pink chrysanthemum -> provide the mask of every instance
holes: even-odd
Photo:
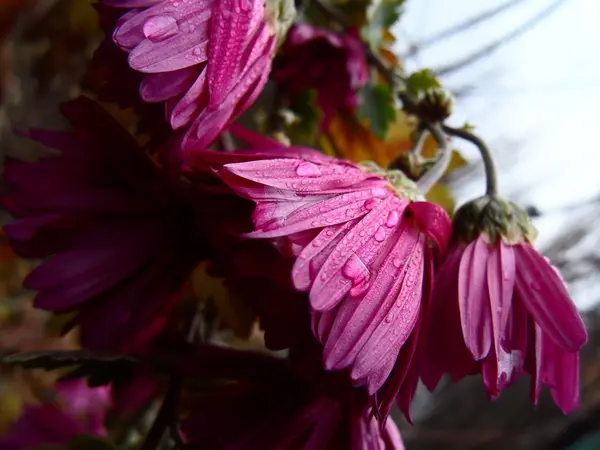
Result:
[[[303,24],[292,26],[282,47],[282,55],[275,60],[272,76],[274,80],[281,84],[293,94],[309,89],[315,89],[317,93],[316,102],[323,114],[322,126],[326,128],[335,113],[342,108],[355,108],[357,104],[357,89],[368,82],[368,73],[364,45],[354,33],[341,34]]]
[[[415,351],[421,313],[427,306],[428,285],[432,280],[433,259],[431,241],[440,252],[444,251],[451,232],[449,218],[440,206],[427,202],[410,200],[416,193],[399,171],[387,172],[373,166],[362,166],[294,148],[280,148],[278,157],[270,150],[271,157],[223,165],[219,171],[221,178],[240,195],[257,202],[253,215],[255,230],[248,237],[269,239],[280,249],[297,258],[291,274],[295,289],[309,293],[314,335],[324,344],[324,364],[329,371],[348,368],[356,385],[365,385],[372,394],[384,385],[403,351],[403,363],[408,366]],[[394,391],[387,397],[394,398],[407,374],[406,370],[395,370]]]
[[[129,64],[133,69],[147,74],[140,86],[141,97],[148,102],[166,102],[167,118],[174,130],[189,126],[184,144],[191,138],[200,149],[208,146],[231,120],[244,111],[255,101],[268,79],[277,39],[276,25],[269,13],[264,1],[250,0],[194,0],[184,1],[162,0],[104,0],[105,5],[131,9],[122,16],[113,33],[113,39],[123,50],[129,53]]]
[[[78,312],[71,325],[80,325],[82,345],[97,349],[115,348],[128,349],[144,344],[161,330],[182,286],[193,269],[202,249],[195,225],[195,199],[186,186],[164,177],[131,136],[116,124],[111,117],[90,101],[80,98],[64,105],[63,112],[76,129],[76,133],[34,130],[25,135],[61,152],[32,163],[10,159],[6,161],[4,176],[13,189],[1,197],[2,204],[17,220],[4,228],[16,253],[27,258],[47,258],[24,280],[25,287],[38,291],[34,304],[41,309],[60,312]]]
[[[513,205],[499,200],[485,198],[466,205],[457,213],[455,242],[436,278],[422,377],[428,388],[433,389],[446,370],[456,380],[468,374],[481,372],[488,392],[494,399],[524,371],[532,376],[531,398],[536,403],[543,383],[548,386],[557,405],[567,413],[579,405],[579,349],[587,342],[587,334],[582,320],[557,269],[531,246],[534,231],[526,215]]]
[[[23,450],[52,445],[65,445],[78,435],[90,435],[105,436],[107,432],[104,423],[107,410],[111,405],[110,387],[89,388],[84,381],[80,380],[59,382],[56,386],[57,397],[55,402],[41,405],[30,405],[26,406],[20,418],[12,426],[8,433],[0,438],[0,447],[4,450]]]

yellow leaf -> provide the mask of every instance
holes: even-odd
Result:
[[[329,154],[356,162],[368,160],[373,161],[382,167],[387,167],[399,154],[409,151],[412,147],[410,136],[413,129],[407,117],[403,113],[398,113],[396,121],[390,125],[386,140],[382,141],[376,137],[369,127],[362,123],[353,115],[341,113],[333,117],[326,133],[321,139],[322,148]]]
[[[454,211],[455,206],[455,202],[450,189],[446,186],[440,183],[433,186],[429,191],[426,196],[427,200],[438,204],[446,210],[451,217]]]

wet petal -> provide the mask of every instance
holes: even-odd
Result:
[[[479,238],[467,247],[460,262],[459,277],[459,301],[463,333],[466,344],[476,360],[482,359],[489,353],[492,342],[492,330],[490,305],[486,274],[489,251],[487,245],[483,239]]]
[[[537,251],[527,244],[522,244],[515,247],[516,255],[517,273],[516,282],[518,292],[528,311],[546,334],[556,343],[564,349],[570,351],[579,350],[587,341],[587,334],[584,323],[563,282],[554,268]]]

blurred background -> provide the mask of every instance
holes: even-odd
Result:
[[[396,38],[395,49],[407,71],[430,67],[456,96],[456,111],[449,121],[458,126],[468,121],[489,144],[499,160],[502,193],[530,207],[541,235],[537,244],[562,271],[578,305],[585,313],[591,339],[581,355],[582,409],[566,418],[546,395],[534,411],[528,400],[529,380],[523,379],[492,404],[487,400],[479,377],[454,384],[447,382],[432,395],[421,388],[413,406],[414,427],[397,417],[408,449],[600,449],[600,334],[600,244],[600,230],[595,224],[600,208],[600,187],[597,124],[600,101],[600,59],[596,56],[600,35],[600,3],[589,0],[407,0],[401,20],[392,31]],[[89,59],[102,37],[89,0],[0,0],[0,152],[30,159],[43,150],[12,135],[11,129],[38,126],[52,129],[62,125],[56,104],[80,93],[79,83]],[[75,345],[73,336],[57,337],[60,323],[28,307],[29,294],[20,289],[20,281],[28,266],[14,257],[4,240],[0,240],[0,350],[12,349],[18,343],[20,349],[67,348]],[[18,413],[23,402],[42,394],[46,379],[39,374],[5,369],[0,371],[0,432]],[[460,150],[470,163],[453,173],[449,182],[458,203],[483,193],[482,171],[474,149],[461,145]]]

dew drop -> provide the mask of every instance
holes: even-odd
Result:
[[[346,262],[342,268],[342,275],[348,279],[352,281],[353,286],[357,286],[366,281],[370,277],[370,273],[368,269],[360,258],[356,254],[352,254],[352,255]]]
[[[377,187],[372,189],[372,195],[376,198],[383,198],[387,197],[388,194],[386,189],[381,187]]]
[[[396,268],[400,268],[402,266],[402,262],[400,258],[394,258],[392,262],[393,262],[393,264]]]
[[[174,35],[179,31],[179,27],[177,21],[174,17],[167,15],[158,15],[156,16],[151,16],[144,22],[143,29],[144,36],[152,42],[160,42]]]
[[[196,47],[192,50],[192,54],[197,57],[201,56],[202,54],[202,48],[200,47]]]
[[[400,218],[400,213],[396,210],[392,210],[394,211],[389,212],[388,216],[386,220],[385,225],[390,228],[392,228],[396,226],[399,222]]]
[[[380,227],[377,231],[374,236],[374,239],[378,242],[382,242],[384,241],[386,237],[386,233],[384,229]]]
[[[533,281],[530,286],[531,286],[532,289],[538,292],[540,292],[542,289],[542,287],[540,283],[536,281]]]
[[[354,212],[352,211],[354,210],[348,209],[345,211],[345,215],[348,217],[349,217],[353,216]]]
[[[334,231],[330,229],[328,229],[325,234],[327,235],[325,236],[332,237],[334,235]]]
[[[511,279],[511,275],[510,272],[506,271],[504,271],[503,274],[503,278],[505,281],[509,281]]]
[[[305,162],[300,163],[296,169],[296,175],[303,177],[317,177],[321,176],[321,171],[319,167],[315,164],[310,162],[305,161]]]
[[[366,200],[364,204],[364,208],[368,210],[372,210],[375,206],[377,202],[375,199],[371,198],[367,200]]]
[[[394,318],[394,315],[391,313],[386,316],[385,321],[387,323],[391,323]]]

